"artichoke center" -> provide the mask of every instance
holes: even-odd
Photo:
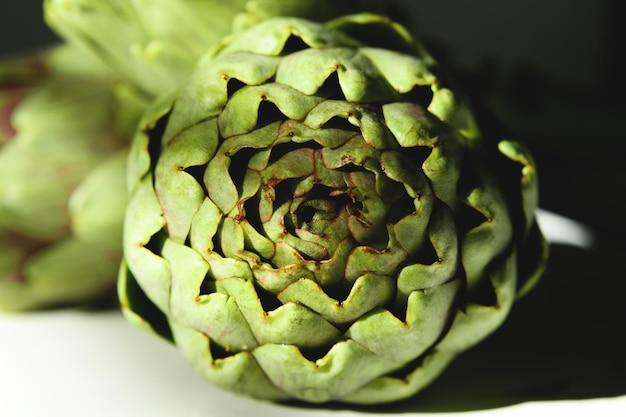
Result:
[[[363,205],[356,201],[346,192],[331,189],[321,185],[316,185],[303,201],[294,208],[293,216],[295,221],[294,224],[297,228],[305,230],[317,235],[325,234],[326,229],[332,224],[334,225],[338,218],[344,218],[346,214],[358,215],[358,207]]]

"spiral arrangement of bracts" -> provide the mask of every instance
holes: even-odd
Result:
[[[127,268],[123,268],[118,287],[127,317],[175,342],[199,373],[219,386],[262,398],[365,403],[391,401],[411,395],[427,385],[456,355],[490,334],[503,321],[517,294],[536,276],[543,241],[532,216],[536,203],[536,181],[531,159],[518,143],[483,137],[472,122],[470,112],[436,74],[436,63],[401,28],[380,17],[363,15],[322,24],[291,18],[272,19],[222,42],[199,63],[193,77],[175,97],[162,98],[146,115],[131,150],[129,185],[132,195],[127,214],[125,253]],[[366,34],[385,35],[385,48],[378,47]]]

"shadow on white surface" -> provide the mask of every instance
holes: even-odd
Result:
[[[623,300],[625,269],[621,262],[605,262],[619,259],[621,248],[596,245],[590,250],[583,248],[592,242],[577,240],[574,244],[553,246],[550,266],[540,285],[516,306],[504,326],[481,345],[464,354],[430,387],[414,398],[403,403],[369,408],[348,408],[344,406],[319,406],[279,405],[254,400],[222,391],[207,384],[193,371],[173,346],[130,326],[118,311],[94,311],[66,310],[18,315],[0,315],[0,416],[15,417],[45,416],[142,417],[229,417],[234,416],[276,417],[293,416],[311,417],[379,415],[459,416],[508,416],[549,415],[622,417],[626,409],[626,343],[622,338],[625,322],[620,304]],[[548,233],[553,241],[560,236],[567,241],[567,230],[577,230],[570,223],[562,236],[558,227]],[[544,225],[554,225],[555,218],[543,216]]]
[[[81,416],[220,417],[243,416],[270,417],[300,416],[305,417],[348,416],[367,415],[367,410],[334,409],[270,404],[231,394],[208,385],[193,372],[173,347],[149,335],[131,328],[118,312],[87,313],[78,311],[62,311],[51,313],[38,313],[29,315],[0,317],[0,332],[2,336],[0,363],[0,415],[14,417],[43,415],[72,417]],[[592,414],[617,417],[626,407],[626,397],[580,401],[543,401],[461,413],[465,416],[527,416],[531,413],[546,413],[573,416],[587,416]],[[383,408],[368,410],[381,415],[412,414],[408,403],[398,406],[389,406],[388,412]],[[451,411],[445,412],[421,411],[414,414],[424,417],[431,415],[441,417],[458,414]],[[453,402],[459,386],[453,386],[447,400]]]

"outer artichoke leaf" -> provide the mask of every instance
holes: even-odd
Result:
[[[135,326],[145,331],[156,334],[168,341],[172,342],[172,336],[170,327],[165,313],[158,308],[146,295],[141,288],[128,268],[126,262],[122,260],[119,271],[117,283],[117,292],[121,310],[128,321]]]
[[[451,211],[444,207],[439,207],[432,214],[427,230],[428,238],[437,256],[437,260],[431,264],[414,263],[405,267],[399,272],[397,281],[398,293],[407,296],[414,291],[440,285],[452,279],[455,275],[459,265],[458,246],[458,238],[455,228],[451,227],[453,220]]]
[[[191,246],[200,254],[205,257],[213,251],[213,238],[216,234],[222,218],[222,214],[220,210],[209,198],[205,198],[202,204],[194,216],[192,220],[189,237]]]
[[[384,119],[387,126],[393,134],[401,147],[410,148],[418,146],[424,146],[432,148],[436,145],[440,138],[442,125],[423,107],[417,103],[407,102],[395,102],[383,104],[382,108]]]
[[[403,94],[408,93],[418,86],[427,86],[437,84],[438,80],[431,71],[433,63],[420,57],[416,56],[399,53],[385,48],[374,48],[364,47],[359,49],[360,54],[364,55],[372,63],[379,73],[396,92]]]
[[[128,204],[124,221],[125,225],[133,224],[132,228],[126,226],[127,230],[124,234],[124,255],[129,268],[137,281],[150,300],[162,311],[166,313],[169,311],[169,294],[171,279],[171,270],[168,262],[146,245],[163,229],[165,223],[158,200],[151,184],[151,177],[146,177],[131,198]]]
[[[345,300],[337,300],[327,295],[323,288],[314,281],[307,279],[301,279],[288,286],[276,296],[284,303],[299,303],[318,313],[333,324],[341,324],[351,322],[371,311],[388,303],[393,297],[395,293],[395,282],[391,277],[372,274],[365,274],[356,280],[350,292]]]
[[[297,120],[303,120],[309,111],[316,105],[321,102],[324,98],[313,96],[307,96],[286,85],[275,83],[270,83],[259,86],[249,86],[241,88],[229,100],[219,118],[220,135],[225,138],[250,132],[257,126],[259,113],[259,106],[266,101],[274,104],[286,118]]]
[[[340,97],[352,102],[359,102],[384,101],[398,96],[396,93],[367,58],[359,53],[358,49],[343,47],[338,48],[308,49],[294,53],[283,59],[278,67],[276,77],[277,82],[286,84],[308,95],[316,94],[334,72],[338,75],[339,86],[331,86],[340,89],[330,93],[322,92],[333,97]]]
[[[351,115],[350,119],[352,123],[360,127],[361,129],[364,140],[371,146],[376,149],[382,150],[383,149],[397,149],[397,143],[389,129],[385,126],[380,118],[372,112],[367,111],[365,112],[359,112]]]
[[[177,315],[177,323],[183,326],[199,330],[220,346],[227,352],[233,354],[237,352],[250,350],[259,344],[238,307],[234,298],[218,293],[213,293],[197,297],[196,306],[188,306],[189,308]]]
[[[310,141],[314,141],[324,147],[334,148],[342,145],[355,135],[355,132],[338,128],[313,128],[306,125],[311,116],[319,106],[316,106],[307,116],[304,123],[298,123],[291,121],[284,122],[281,126],[281,134],[289,135],[292,142],[297,143],[305,143]],[[322,105],[327,102],[323,102],[319,105]],[[343,117],[347,118],[347,114]],[[325,115],[329,118],[331,116]]]
[[[358,46],[357,42],[341,33],[330,30],[315,22],[305,19],[290,17],[282,17],[280,18],[270,18],[228,40],[226,44],[219,47],[219,53],[236,51],[253,52],[257,54],[276,56],[280,55],[288,41],[293,36],[300,38],[304,44],[314,48],[329,48],[337,46]]]
[[[422,165],[423,172],[428,178],[435,194],[439,199],[452,207],[456,206],[458,202],[456,193],[459,179],[461,175],[461,170],[459,162],[461,158],[460,154],[461,150],[455,145],[454,141],[448,140],[441,140],[433,149],[431,153]]]
[[[422,390],[435,380],[455,358],[456,354],[435,350],[431,353],[426,355],[417,367],[405,378],[396,378],[389,376],[383,376],[373,380],[355,392],[346,396],[341,400],[348,403],[361,404],[378,404],[397,401],[410,397]]]
[[[409,255],[417,255],[423,247],[426,242],[426,233],[429,210],[425,210],[423,205],[420,204],[416,211],[406,216],[399,220],[393,225],[394,233],[397,238],[399,243],[405,252]]]
[[[517,275],[517,253],[513,250],[512,253],[490,273],[488,278],[495,291],[496,299],[496,304],[491,306],[471,304],[465,307],[463,311],[458,310],[450,329],[444,338],[437,346],[437,351],[445,351],[453,353],[459,353],[478,343],[498,328],[506,318],[516,297]]]
[[[383,105],[383,113],[386,123],[398,142],[403,147],[429,147],[431,151],[422,164],[422,170],[430,181],[434,191],[438,198],[452,206],[455,204],[458,180],[460,176],[460,170],[461,150],[459,144],[460,140],[451,132],[449,127],[443,124],[421,106],[415,103],[408,103],[400,102]]]
[[[313,175],[315,168],[315,150],[311,148],[301,148],[289,152],[282,156],[276,161],[265,169],[262,173],[262,180],[263,184],[277,184],[281,181],[292,178],[300,178]]]
[[[436,86],[433,89],[433,99],[428,107],[428,111],[435,115],[440,119],[449,124],[458,132],[471,143],[472,140],[479,140],[482,136],[478,126],[469,105],[461,99],[449,89],[444,87]]]
[[[170,284],[170,294],[172,302],[171,314],[174,320],[179,320],[178,312],[184,317],[185,310],[182,306],[186,306],[188,301],[192,305],[198,302],[202,285],[206,278],[210,268],[209,264],[199,253],[192,249],[171,239],[166,239],[162,246],[162,257],[169,262],[172,276]]]
[[[246,85],[257,85],[267,81],[274,76],[279,58],[254,55],[247,53],[237,52],[216,56],[209,52],[198,62],[197,66],[200,70],[194,71],[191,77],[181,88],[176,100],[175,106],[168,122],[165,138],[170,137],[201,120],[216,116],[221,112],[228,99],[229,93],[229,84],[230,80],[236,80]]]
[[[315,348],[328,345],[340,337],[340,332],[322,317],[301,305],[293,303],[285,304],[272,311],[266,312],[261,304],[258,294],[251,281],[235,278],[223,280],[218,282],[220,292],[224,292],[234,298],[247,322],[260,345],[269,344],[291,344],[306,348]],[[311,334],[315,334],[317,336],[312,339]]]
[[[512,235],[512,226],[507,206],[500,191],[493,183],[494,179],[489,179],[484,175],[484,183],[481,188],[474,189],[467,198],[469,205],[483,214],[486,220],[466,233],[461,239],[461,256],[463,265],[465,269],[469,288],[473,288],[480,282],[489,263],[509,246]]]
[[[344,144],[336,148],[323,148],[321,151],[321,156],[325,166],[329,169],[337,169],[350,164],[363,167],[368,159],[379,159],[380,152],[367,144],[360,135],[356,135]]]
[[[276,81],[288,85],[305,94],[310,95],[315,95],[331,75],[339,71],[343,61],[347,61],[355,56],[355,51],[351,48],[335,48],[333,49],[305,49],[297,53],[290,54],[281,60],[276,72]],[[335,97],[343,97],[343,93],[337,84],[338,91],[333,91]]]
[[[161,144],[169,142],[163,138],[150,136],[161,134],[160,129],[163,122],[170,111],[173,104],[173,97],[169,96],[163,96],[156,100],[148,107],[138,123],[138,127],[130,146],[127,168],[127,191],[132,195],[153,166],[151,151],[155,148],[159,149]]]
[[[224,139],[219,148],[219,153],[232,157],[239,151],[249,148],[259,150],[259,152],[250,159],[255,161],[251,168],[260,171],[264,171],[267,167],[269,157],[271,153],[271,146],[274,145],[287,142],[287,138],[281,137],[283,134],[282,121],[276,121],[265,126],[256,129],[250,132],[234,136]],[[265,154],[265,148],[269,148]]]
[[[252,354],[248,352],[243,352],[220,359],[214,358],[211,353],[210,339],[202,332],[172,323],[172,328],[176,345],[187,360],[199,374],[216,386],[245,393],[249,395],[272,400],[283,400],[289,397],[274,386],[259,366]]]
[[[461,287],[461,280],[453,280],[438,286],[412,292],[408,298],[405,322],[400,320],[387,310],[380,309],[364,316],[351,326],[345,335],[379,356],[391,362],[404,363],[411,361],[420,356],[438,340],[446,331],[452,318],[451,313]]]
[[[203,295],[202,288],[210,268],[208,262],[197,252],[191,248],[168,239],[163,246],[163,257],[168,260],[172,271],[170,307],[170,320],[180,325],[199,330],[221,345],[228,351],[235,351],[248,350],[257,345],[257,342],[236,304],[234,299],[222,294],[214,293]]]
[[[392,20],[384,14],[366,13],[357,13],[351,12],[326,22],[326,26],[330,29],[337,31],[361,42],[370,47],[380,47],[386,49],[419,56],[434,62],[426,50],[409,32],[404,26]]]
[[[162,142],[162,152],[158,159],[167,159],[170,165],[177,165],[182,168],[187,168],[191,166],[198,166],[206,164],[215,154],[218,147],[221,141],[219,135],[217,121],[217,117],[209,117],[198,122],[180,131],[175,135]]]
[[[304,124],[312,129],[319,129],[324,126],[327,122],[333,118],[338,117],[343,119],[347,119],[354,114],[362,111],[362,107],[355,103],[351,103],[344,100],[339,100],[327,99],[322,101],[307,114]],[[325,145],[328,147],[333,148],[346,142],[344,138],[340,143],[334,144],[329,143]],[[355,126],[350,118],[350,123],[345,126],[348,127]]]
[[[516,296],[518,299],[524,296],[535,287],[547,267],[545,260],[548,259],[550,248],[549,243],[541,231],[536,221],[534,221],[524,241],[520,245],[518,249],[518,259],[519,271],[517,285],[517,292]]]
[[[538,205],[539,194],[538,191],[538,179],[533,158],[526,146],[519,142],[506,140],[498,142],[498,150],[510,159],[522,165],[520,182],[521,188],[521,193],[524,215],[526,222],[526,231],[528,232],[534,223],[535,210]]]
[[[449,261],[453,261],[451,265],[456,264],[456,248],[457,240],[453,217],[448,207],[440,203],[427,199],[424,204],[421,199],[418,198],[415,211],[399,220],[393,227],[395,236],[397,236],[398,242],[409,255],[418,256],[420,251],[426,243],[426,239],[429,239],[434,248],[437,262],[442,263],[445,258],[447,266]],[[451,251],[454,251],[454,256],[449,255]],[[418,236],[412,236],[411,233],[412,233]]]
[[[290,345],[268,344],[260,346],[253,351],[254,356],[265,373],[275,385],[279,386],[292,397],[315,403],[325,402],[334,399],[342,398],[355,391],[367,381],[394,370],[397,365],[386,361],[353,341],[348,340],[335,344],[325,356],[313,362],[305,358],[296,346]]]
[[[401,151],[386,151],[381,154],[380,161],[381,168],[387,177],[400,184],[403,184],[409,197],[419,200],[421,205],[425,206],[425,215],[431,211],[427,208],[432,207],[434,196],[431,186],[424,174],[421,170],[417,170],[412,167],[412,162],[405,157]]]
[[[205,197],[205,192],[202,182],[202,178],[196,178],[185,169],[204,164],[213,156],[218,141],[217,124],[216,119],[209,119],[180,133],[163,150],[156,164],[155,173],[155,187],[167,226],[170,237],[183,243],[187,238],[193,217],[202,204]]]

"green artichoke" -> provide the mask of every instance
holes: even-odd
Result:
[[[108,297],[114,299],[117,271],[122,253],[122,228],[124,211],[127,199],[125,189],[125,167],[129,142],[142,107],[123,87],[113,87],[113,82],[106,70],[81,52],[66,46],[60,46],[27,59],[10,60],[1,65],[0,100],[4,143],[0,149],[0,310],[23,310],[71,304],[84,304]]]
[[[70,43],[84,47],[96,55],[119,76],[135,85],[145,94],[152,95],[177,88],[181,78],[187,75],[197,59],[208,47],[231,31],[231,22],[238,11],[243,8],[244,0],[217,1],[213,0],[149,0],[44,0],[44,14],[47,24]]]
[[[388,1],[382,2],[369,0],[186,0],[44,0],[44,14],[47,24],[70,43],[81,46],[93,53],[118,76],[134,85],[145,94],[151,97],[177,89],[182,81],[190,74],[198,58],[223,37],[273,16],[286,15],[304,17],[317,20],[326,20],[350,12],[364,11],[386,13],[396,9]]]
[[[383,403],[410,397],[434,380],[457,355],[482,340],[502,323],[517,297],[533,286],[544,265],[547,246],[536,224],[537,177],[531,156],[521,143],[483,135],[461,97],[443,81],[436,63],[404,28],[379,15],[357,14],[322,23],[291,17],[271,18],[222,41],[203,57],[178,93],[162,96],[144,115],[131,146],[128,168],[130,199],[125,218],[124,258],[117,289],[128,320],[173,342],[200,374],[222,388],[269,400],[296,399],[311,402]]]
[[[42,54],[34,53],[30,55],[10,58],[0,61],[0,147],[17,133],[11,121],[13,112],[18,105],[31,90],[35,86],[40,83],[49,76],[50,71],[46,62],[45,58]]]

